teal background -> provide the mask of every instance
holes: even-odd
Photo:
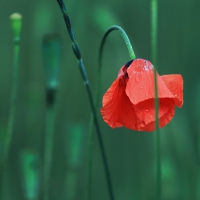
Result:
[[[59,33],[62,39],[60,88],[57,94],[57,105],[54,140],[52,175],[50,185],[50,193],[51,199],[84,199],[86,187],[87,159],[87,140],[91,111],[85,87],[78,68],[78,64],[71,49],[71,43],[57,1],[37,0],[33,1],[21,0],[10,1],[0,0],[0,111],[0,154],[3,152],[5,133],[9,110],[9,104],[11,93],[13,58],[13,39],[10,25],[9,16],[16,11],[23,15],[19,65],[19,86],[17,102],[17,110],[11,147],[3,192],[4,200],[19,199],[37,199],[40,189],[41,164],[43,159],[42,153],[44,141],[45,119],[46,110],[45,103],[45,77],[42,56],[42,36],[47,33]],[[184,81],[184,106],[180,109],[176,108],[175,117],[168,125],[160,130],[163,177],[162,180],[163,200],[200,200],[200,142],[199,138],[200,128],[199,122],[200,110],[200,80],[199,76],[200,34],[200,2],[196,0],[168,0],[166,1],[158,1],[158,35],[157,42],[158,52],[157,69],[159,74],[182,74]],[[96,90],[97,80],[97,63],[98,51],[103,34],[108,27],[115,24],[121,26],[127,33],[131,41],[137,57],[151,60],[150,0],[107,0],[97,1],[87,0],[83,1],[73,0],[65,2],[77,40],[81,49],[83,59],[87,72],[93,96]],[[154,133],[141,133],[123,128],[113,129],[104,123],[98,110],[98,116],[110,170],[113,188],[116,200],[146,200],[155,199],[155,160]],[[109,37],[103,53],[103,68],[101,90],[101,98],[116,77],[120,67],[129,61],[129,55],[123,40],[118,32],[113,32]],[[94,137],[93,166],[92,171],[92,199],[99,200],[105,200],[109,199],[98,141],[95,132]],[[80,132],[85,136],[81,138],[79,163],[73,169],[69,165],[69,145],[73,147],[68,133]],[[67,188],[68,174],[71,169],[76,176],[71,179],[75,182],[74,197],[67,197],[69,189]],[[31,171],[24,174],[31,174],[27,184],[23,175],[27,167]],[[27,196],[24,184],[28,186],[29,190],[34,191],[34,195]],[[35,165],[27,165],[26,162],[30,162]]]

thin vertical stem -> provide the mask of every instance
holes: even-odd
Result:
[[[88,140],[88,159],[87,178],[86,195],[86,200],[91,200],[91,187],[92,183],[91,185],[92,179],[92,164],[93,150],[93,146],[94,134],[93,130],[94,128],[93,123],[94,125],[93,115],[91,116],[89,133]],[[97,108],[97,100],[95,103],[95,108]]]
[[[43,198],[44,200],[48,200],[49,198],[49,191],[51,173],[52,163],[53,144],[54,129],[55,121],[55,109],[56,111],[55,105],[50,106],[52,107],[47,108],[46,117],[46,124],[45,137],[44,142],[45,140],[44,147],[44,159],[43,178]]]
[[[45,160],[44,167],[44,200],[48,200],[49,198],[49,188],[51,167],[52,159],[52,150],[53,142],[54,120],[54,109],[52,108],[47,110],[46,121],[45,141],[44,148],[45,146],[44,155],[44,162]]]
[[[155,98],[155,120],[156,118],[155,125],[156,129],[155,130],[155,145],[156,163],[156,189],[157,187],[156,198],[157,200],[161,200],[162,193],[161,190],[161,162],[160,143],[160,138],[159,127],[158,114],[159,110],[158,101],[158,91],[156,71],[157,63],[157,0],[151,0],[151,38],[152,56],[152,61],[154,65],[154,80]]]
[[[155,66],[157,66],[157,0],[151,0],[151,45],[152,53],[151,51],[152,55],[152,61]]]
[[[96,114],[92,117],[94,117],[94,123],[98,134],[97,133],[98,138],[101,151],[104,165],[105,172],[108,186],[109,195],[111,200],[114,200],[114,195],[112,189],[112,183],[111,183],[109,170],[106,156],[105,152],[104,148],[105,150],[102,138],[100,134],[100,129],[97,118],[94,105],[93,102],[92,96],[91,93],[89,86],[90,85],[86,85],[86,86],[88,93],[91,106],[92,106],[93,114]]]
[[[86,72],[81,55],[81,52],[78,44],[75,38],[74,30],[73,30],[69,16],[67,13],[65,5],[63,1],[64,0],[57,0],[58,3],[60,8],[63,15],[64,20],[70,37],[72,42],[72,48],[75,55],[79,63],[79,69],[84,82],[89,99],[90,104],[92,112],[94,123],[96,130],[99,143],[102,156],[103,163],[106,177],[108,188],[109,195],[111,200],[114,200],[114,196],[113,192],[112,187],[110,176],[107,159],[103,142],[99,125],[96,111],[90,88]]]
[[[10,147],[12,137],[13,133],[14,121],[15,123],[16,105],[17,96],[18,86],[18,77],[19,59],[20,41],[21,21],[21,15],[19,14],[13,14],[12,16],[11,14],[11,19],[12,27],[14,35],[14,49],[13,68],[13,75],[11,93],[10,104],[9,117],[7,126],[7,130],[5,142],[4,150],[0,167],[0,199],[1,197],[1,193],[2,193],[1,189],[2,189],[4,173],[7,165],[7,163]]]

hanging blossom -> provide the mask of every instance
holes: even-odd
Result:
[[[101,112],[103,118],[106,123],[113,128],[125,126],[127,128],[138,131],[155,131],[155,102],[154,79],[154,68],[152,64],[148,60],[140,59],[134,59],[122,67],[119,72],[116,80],[112,84],[103,97]],[[183,104],[183,80],[181,75],[177,74],[165,75],[161,76],[156,72],[157,79],[158,95],[158,112],[159,128],[163,127],[169,123],[172,119],[174,115],[175,111],[175,106],[181,108]]]

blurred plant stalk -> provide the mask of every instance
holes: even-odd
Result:
[[[40,177],[39,158],[38,154],[32,150],[26,149],[22,151],[20,155],[20,164],[21,174],[22,186],[24,193],[25,199],[30,200],[37,200],[38,198]]]
[[[19,13],[15,13],[10,16],[12,32],[13,32],[14,51],[13,64],[13,72],[11,91],[10,106],[8,122],[5,141],[3,154],[0,167],[0,198],[1,196],[1,190],[3,183],[3,179],[5,171],[7,164],[12,136],[14,131],[13,130],[15,120],[16,110],[17,95],[18,89],[18,84],[19,58],[20,42],[21,38],[20,38],[22,23],[22,17]]]
[[[48,34],[43,37],[42,44],[42,48],[44,65],[44,69],[46,81],[46,104],[47,108],[46,113],[46,123],[44,143],[44,163],[43,167],[42,190],[42,199],[47,200],[49,199],[50,186],[51,180],[50,182],[52,163],[53,144],[54,130],[55,123],[56,107],[56,95],[59,85],[59,78],[61,61],[61,40],[59,35],[57,34]]]
[[[72,124],[67,130],[66,136],[66,140],[65,144],[66,148],[66,162],[67,166],[65,176],[65,199],[71,200],[75,200],[77,197],[77,189],[79,182],[78,183],[81,168],[83,164],[85,153],[87,137],[87,135],[82,124]]]

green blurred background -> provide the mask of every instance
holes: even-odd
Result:
[[[60,85],[57,95],[57,104],[54,141],[52,174],[50,184],[50,200],[84,199],[86,187],[87,174],[87,141],[91,111],[86,91],[78,68],[78,64],[71,49],[71,43],[59,8],[56,0],[41,0],[30,1],[18,0],[12,1],[0,0],[0,112],[0,154],[3,152],[6,127],[8,119],[11,90],[13,65],[13,38],[9,18],[12,13],[17,12],[21,13],[23,17],[19,65],[19,85],[17,101],[17,110],[14,130],[4,184],[3,196],[5,200],[20,199],[35,200],[39,195],[41,187],[40,179],[43,153],[46,111],[45,100],[45,78],[42,53],[42,37],[48,33],[57,33],[61,36],[62,44],[60,80]],[[175,116],[171,123],[160,130],[161,137],[162,177],[163,200],[200,200],[200,142],[199,138],[200,128],[199,122],[200,112],[200,65],[198,60],[200,56],[200,1],[194,0],[168,0],[166,1],[158,1],[158,53],[157,68],[159,74],[182,74],[184,81],[184,106],[180,109],[176,109]],[[104,32],[110,26],[115,24],[123,27],[130,39],[137,57],[151,60],[151,53],[150,0],[103,0],[99,1],[89,0],[81,1],[73,0],[65,1],[70,16],[77,40],[81,49],[91,88],[94,97],[97,81],[97,61],[99,45]],[[112,183],[116,200],[155,200],[155,160],[154,133],[141,133],[123,128],[112,129],[103,122],[99,112],[98,116],[111,174]],[[122,37],[117,31],[109,36],[103,56],[103,68],[101,90],[101,97],[115,78],[121,66],[129,61],[129,56]],[[91,199],[100,200],[109,200],[104,171],[98,141],[95,132],[94,139],[94,145],[92,175],[92,190]],[[70,146],[74,139],[70,138],[75,134],[80,134],[82,143],[76,143],[81,154],[76,157],[78,163],[74,169],[70,164],[71,154]],[[70,174],[76,174],[74,191],[67,186],[72,184]],[[74,193],[68,198],[69,192]]]

